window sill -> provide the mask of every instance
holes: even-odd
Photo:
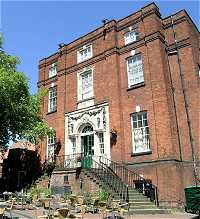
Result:
[[[77,104],[91,100],[95,99],[94,98],[94,96],[91,97],[86,99],[80,100],[77,102]]]
[[[57,74],[56,75],[50,76],[49,75],[48,79],[52,79],[56,78]]]
[[[57,112],[57,110],[53,110],[55,111],[51,111],[45,114],[47,115]]]
[[[83,63],[84,62],[92,58],[92,57],[93,56],[89,57],[83,60],[77,60],[77,64]]]
[[[133,85],[129,88],[127,88],[127,92],[128,91],[141,87],[145,86],[145,84],[146,83],[143,82]]]
[[[131,155],[131,157],[140,156],[145,155],[152,154],[152,150],[147,150],[149,151],[137,152],[133,152]]]

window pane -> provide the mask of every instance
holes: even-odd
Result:
[[[127,61],[128,63],[128,74],[129,82],[129,86],[131,86],[135,84],[140,83],[144,81],[143,69],[142,58],[141,60],[141,55],[137,55],[133,57],[132,57]]]
[[[47,137],[47,157],[48,159],[52,159],[53,162],[54,152],[55,152],[56,140],[56,135],[54,134],[55,135],[51,135]]]
[[[89,58],[91,58],[92,54],[92,52],[91,54],[92,49],[91,45],[82,50],[78,51],[78,61],[83,61]]]
[[[92,81],[92,73],[93,72],[89,71],[87,72],[86,72],[81,75],[82,85],[82,99],[84,99],[88,98],[92,96],[92,90],[93,86]]]
[[[57,94],[56,87],[52,88],[49,90],[49,112],[55,111],[57,107]]]
[[[145,112],[136,113],[132,116],[133,120],[133,137],[134,143],[133,141],[134,148],[134,152],[139,152],[146,151],[150,149],[149,133],[149,129],[147,119],[147,113]]]
[[[124,35],[125,45],[133,42],[139,39],[139,34],[137,30],[135,30],[137,29],[133,30],[129,32],[128,32]]]

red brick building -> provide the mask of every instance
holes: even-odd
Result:
[[[138,11],[118,21],[113,20],[105,22],[102,26],[68,44],[62,44],[56,53],[39,61],[39,77],[38,88],[48,88],[49,94],[42,105],[42,114],[45,121],[56,130],[56,137],[49,137],[41,146],[42,159],[46,158],[54,153],[53,145],[56,139],[60,141],[61,147],[60,154],[64,155],[81,152],[93,155],[103,155],[110,159],[117,161],[122,161],[159,187],[159,202],[168,203],[173,205],[184,201],[184,193],[183,188],[188,185],[194,184],[193,167],[194,159],[196,164],[198,173],[200,162],[199,127],[199,85],[200,81],[199,66],[200,62],[199,51],[199,31],[185,10],[180,11],[166,18],[162,18],[157,6],[153,3],[142,8]]]

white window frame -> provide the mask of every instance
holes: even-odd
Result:
[[[132,146],[133,154],[148,152],[151,152],[150,143],[150,136],[148,122],[148,116],[146,111],[141,111],[143,112],[133,113],[131,116],[131,120],[132,136]],[[138,118],[138,115],[142,115],[143,114],[146,113],[147,121],[147,126],[143,126],[136,128],[133,127],[133,117],[135,114]],[[143,143],[143,147],[145,148],[138,150],[137,151],[137,146],[135,140],[135,130],[139,131],[143,133],[145,133],[143,137],[142,138],[144,142]],[[138,119],[137,117],[137,121],[139,121]],[[148,128],[148,133],[147,131]],[[147,136],[146,138],[144,137]],[[145,142],[146,140],[146,144]]]
[[[76,138],[75,137],[71,139],[72,149],[72,154],[76,154],[76,147],[77,149],[76,144]]]
[[[135,85],[138,84],[143,83],[144,81],[144,72],[143,59],[141,54],[139,54],[141,53],[137,54],[128,58],[126,62],[127,68],[128,83],[128,87],[130,88]],[[141,74],[137,73],[137,74],[138,77],[134,77],[136,78],[135,79],[139,77],[139,79],[141,77],[138,82],[132,83],[130,80],[130,74],[131,70],[130,72],[129,60],[136,58],[139,57],[140,57],[141,61],[140,59],[141,63],[141,67],[142,69]],[[138,69],[137,70],[138,72]]]
[[[137,28],[135,28],[129,31],[124,34],[124,41],[125,45],[127,45],[133,42],[136,42],[138,40],[139,36],[139,34]],[[133,37],[131,37],[131,34],[133,34]]]
[[[77,63],[79,63],[89,59],[92,58],[93,54],[92,45],[90,44],[91,45],[86,45],[82,47],[78,52],[77,50]],[[81,53],[87,50],[89,47],[90,49],[90,54],[85,57],[83,57],[82,58]]]
[[[56,134],[52,134],[54,135],[47,136],[47,145],[46,156],[49,161],[53,161],[54,157],[55,148],[56,142]],[[52,155],[50,156],[49,157],[50,153],[49,154],[50,147],[52,151],[51,152]]]
[[[79,71],[77,75],[78,87],[77,85],[78,91],[77,89],[78,95],[78,101],[81,101],[89,99],[93,97],[94,95],[94,88],[93,79],[94,69],[92,68],[86,68],[82,71],[80,73]],[[90,95],[86,98],[83,98],[82,80],[83,75],[88,73],[90,71],[91,73],[91,82],[92,86]]]
[[[55,87],[51,87],[49,90],[48,101],[48,112],[53,112],[57,110],[57,86],[53,86]],[[55,95],[52,97],[53,94],[50,93],[55,92]]]
[[[54,63],[53,62],[49,70],[49,78],[51,78],[57,75],[57,62]]]
[[[104,155],[105,153],[105,139],[104,132],[99,132],[98,136],[99,138],[99,150],[101,155]],[[103,139],[103,141],[100,140]],[[101,135],[103,136],[100,136]]]

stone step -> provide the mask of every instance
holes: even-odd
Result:
[[[130,195],[131,194],[144,194],[136,190],[134,191],[128,191]]]
[[[158,209],[152,209],[147,208],[143,209],[129,209],[129,212],[135,214],[166,214],[170,213],[170,210],[168,209],[160,209],[156,208]]]
[[[141,194],[129,194],[129,198],[136,198],[134,199],[139,198],[147,198],[147,197]]]
[[[134,210],[135,209],[158,209],[155,205],[151,204],[152,205],[146,205],[140,204],[142,205],[130,205],[130,209]]]
[[[130,199],[129,197],[129,203],[133,203],[138,202],[138,203],[145,202],[153,203],[151,202],[150,201],[148,198],[138,199]]]
[[[140,202],[131,202],[133,201],[129,202],[130,206],[137,206],[142,205],[149,206],[154,205],[155,206],[153,202],[148,201]]]

